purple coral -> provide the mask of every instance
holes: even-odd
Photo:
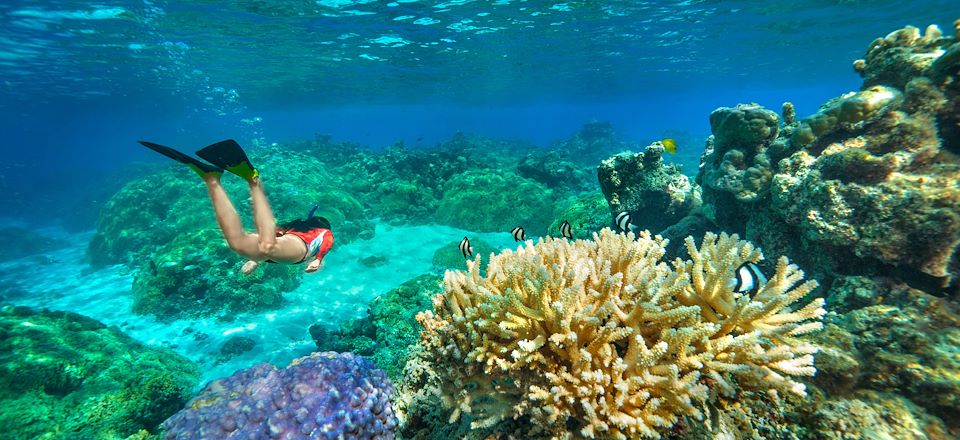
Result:
[[[165,439],[336,439],[392,439],[397,422],[389,401],[394,389],[382,370],[377,369],[370,360],[348,353],[322,352],[295,360],[283,371],[265,362],[211,383],[187,404],[185,408],[164,422]]]

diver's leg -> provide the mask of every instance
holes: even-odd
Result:
[[[259,248],[260,252],[266,255],[272,255],[277,244],[276,233],[276,221],[268,200],[266,196],[259,178],[254,178],[249,183],[255,224],[259,238]]]
[[[235,208],[226,193],[220,182],[220,175],[204,175],[204,180],[222,233],[230,248],[235,252],[245,257],[259,261],[265,259],[259,251],[257,235],[246,233]]]

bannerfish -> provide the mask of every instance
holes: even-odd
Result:
[[[670,138],[666,139],[663,139],[661,142],[667,152],[671,154],[676,154],[677,150],[677,145],[675,140]]]
[[[631,222],[631,217],[629,213],[625,211],[618,214],[615,221],[620,230],[625,233],[630,231],[635,227]]]
[[[563,237],[568,239],[572,239],[572,231],[570,223],[568,221],[564,220],[560,226],[559,228],[560,232]]]
[[[758,266],[754,262],[747,261],[740,265],[735,272],[735,276],[729,281],[729,285],[736,293],[745,293],[751,296],[755,295],[759,290],[761,286],[767,284],[767,279]]]
[[[465,259],[473,256],[473,248],[470,244],[469,239],[465,236],[459,244],[459,248]]]
[[[511,230],[511,232],[515,241],[525,241],[526,237],[525,236],[525,232],[523,228],[519,226],[517,226]]]

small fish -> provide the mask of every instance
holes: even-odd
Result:
[[[183,268],[184,271],[188,271],[195,270],[199,268],[199,266],[195,265],[188,265],[184,267]]]
[[[728,285],[732,288],[734,292],[741,293],[745,293],[751,296],[755,295],[759,290],[761,286],[767,284],[767,279],[758,266],[754,262],[747,261],[742,264],[736,269],[734,277],[728,281]]]
[[[178,265],[178,263],[172,261],[168,261],[163,263],[162,263],[160,267],[165,268],[169,268],[174,267]]]
[[[570,223],[568,221],[564,220],[562,224],[561,224],[559,228],[560,232],[563,237],[568,239],[572,239],[572,231]]]
[[[525,232],[523,228],[519,226],[517,226],[511,230],[511,232],[515,241],[525,241],[526,237],[525,236]]]
[[[671,154],[676,154],[677,150],[677,145],[675,140],[670,138],[662,139],[661,143],[664,147],[667,152]]]
[[[465,236],[459,244],[459,248],[465,259],[473,256],[473,248],[470,244],[469,239]]]
[[[625,233],[633,230],[634,226],[631,222],[631,217],[629,213],[625,211],[618,214],[615,221],[620,230]]]

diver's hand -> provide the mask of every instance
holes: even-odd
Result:
[[[249,260],[243,265],[241,269],[242,273],[246,275],[250,275],[259,265],[259,262],[253,260]]]
[[[305,269],[306,273],[311,273],[315,272],[321,267],[322,261],[317,259],[314,259],[309,263]]]

